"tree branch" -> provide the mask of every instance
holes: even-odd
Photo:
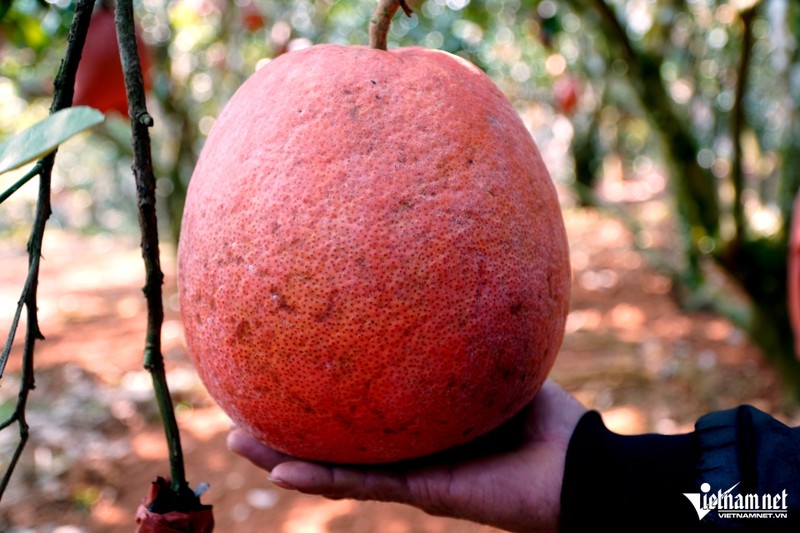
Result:
[[[143,78],[136,40],[132,0],[120,0],[117,4],[115,18],[119,46],[125,81],[132,132],[132,144],[134,159],[132,168],[136,184],[142,255],[144,261],[146,281],[143,290],[147,303],[147,325],[144,354],[144,366],[151,374],[155,396],[164,426],[169,452],[172,491],[180,498],[199,503],[196,496],[189,488],[186,479],[179,431],[167,383],[161,346],[161,332],[164,316],[162,296],[163,274],[160,262],[155,190],[156,184],[152,162],[150,138],[148,128],[153,125],[153,120],[147,111]]]
[[[606,36],[616,42],[623,51],[625,60],[632,63],[638,63],[638,54],[627,34],[626,30],[610,6],[603,0],[592,0],[595,7],[608,28],[611,30],[611,34],[607,34]]]
[[[745,227],[744,207],[742,198],[744,185],[742,134],[745,123],[744,110],[744,102],[749,71],[753,40],[752,25],[755,13],[755,7],[743,11],[740,15],[743,26],[743,32],[741,48],[741,55],[738,69],[734,102],[731,119],[731,137],[733,144],[733,149],[731,171],[731,180],[734,191],[734,197],[732,211],[735,227],[735,242],[740,243],[744,237]]]
[[[800,64],[800,48],[794,46],[788,64],[783,73],[784,81],[789,87],[789,94],[785,108],[787,119],[787,134],[781,154],[781,167],[778,194],[778,201],[785,229],[783,238],[788,242],[790,224],[791,220],[800,213],[795,213],[794,206],[800,182],[800,169],[796,162],[800,159],[800,100],[791,96],[799,84],[791,78],[792,65]],[[800,18],[800,6],[792,2],[788,2],[786,6],[787,11],[785,23],[787,27],[796,27]],[[800,352],[796,355],[800,359]]]
[[[19,427],[20,440],[0,483],[0,500],[3,495],[28,439],[29,429],[25,414],[28,396],[35,386],[33,361],[36,341],[44,338],[39,328],[37,309],[38,278],[45,226],[50,214],[51,178],[56,150],[40,160],[24,178],[30,179],[39,174],[39,189],[33,224],[28,242],[28,273],[2,357],[0,372],[1,377],[15,336],[23,305],[27,312],[26,334],[23,347],[21,380],[17,403],[11,416],[0,424],[1,430],[16,422]],[[94,0],[78,0],[68,38],[66,52],[54,82],[54,95],[50,110],[51,114],[64,108],[71,106],[76,74],[89,26]]]
[[[629,37],[626,29],[606,0],[592,0],[590,7],[578,0],[571,0],[570,4],[576,12],[585,13],[592,8],[599,17],[600,29],[611,47],[610,58],[620,58],[627,63],[627,78],[648,119],[658,133],[668,166],[669,176],[675,188],[675,203],[679,215],[678,222],[685,240],[684,252],[688,265],[684,281],[690,286],[696,287],[702,282],[699,268],[700,258],[698,240],[705,235],[716,241],[719,236],[719,204],[714,176],[697,162],[697,140],[675,111],[669,93],[660,76],[660,63],[657,58],[636,48]]]

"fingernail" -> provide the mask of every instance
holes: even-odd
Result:
[[[295,486],[281,478],[277,476],[273,475],[273,473],[268,473],[268,480],[279,487],[285,489],[292,490],[296,490]]]

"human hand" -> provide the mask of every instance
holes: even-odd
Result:
[[[554,532],[558,530],[561,489],[568,443],[578,421],[587,410],[578,401],[549,379],[529,406],[508,423],[469,444],[424,458],[385,465],[347,466],[306,462],[280,453],[261,443],[240,429],[233,430],[228,438],[228,448],[271,473],[268,478],[280,487],[328,497],[399,502],[417,507],[431,514],[465,519],[516,532]]]

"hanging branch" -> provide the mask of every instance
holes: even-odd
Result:
[[[199,500],[189,488],[186,479],[179,431],[167,383],[161,344],[161,332],[164,316],[162,297],[163,274],[160,262],[155,193],[156,183],[152,162],[149,129],[153,124],[153,117],[147,112],[143,78],[136,40],[132,0],[120,0],[116,5],[115,20],[126,88],[132,132],[132,144],[134,159],[132,168],[136,184],[139,223],[142,238],[141,246],[146,278],[143,290],[147,303],[147,325],[144,354],[144,366],[151,374],[155,396],[164,427],[168,446],[171,475],[171,490],[188,508],[199,504]]]
[[[17,329],[23,306],[26,311],[26,333],[23,348],[20,390],[14,412],[0,424],[0,431],[15,423],[18,423],[20,440],[0,483],[0,500],[3,495],[28,439],[29,429],[25,414],[29,392],[35,388],[33,359],[36,341],[44,339],[38,325],[37,302],[38,281],[43,239],[46,222],[50,215],[51,178],[56,152],[54,151],[40,160],[23,179],[29,180],[39,174],[39,187],[34,219],[28,243],[28,273],[2,356],[1,378]],[[78,0],[68,39],[66,53],[54,82],[54,95],[50,114],[70,106],[72,102],[75,78],[82,51],[88,31],[94,0]],[[18,188],[13,186],[4,195],[4,199]]]

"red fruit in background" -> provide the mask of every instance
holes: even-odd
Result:
[[[530,402],[549,373],[562,339],[569,298],[570,273],[567,241],[555,189],[531,136],[510,103],[482,71],[462,59],[443,52],[416,48],[382,51],[369,48],[322,45],[281,55],[250,77],[227,104],[206,141],[190,183],[179,248],[179,291],[188,350],[208,391],[237,424],[280,451],[308,459],[352,463],[388,462],[432,453],[466,442],[502,424]]]
[[[556,79],[553,86],[554,102],[557,111],[563,114],[568,115],[574,112],[578,103],[579,91],[578,82],[570,76],[565,75]]]
[[[257,31],[265,26],[265,19],[260,9],[251,0],[251,2],[241,7],[242,24],[244,28],[250,31]]]
[[[101,5],[93,14],[76,77],[73,106],[88,105],[105,113],[117,112],[126,117],[128,116],[128,105],[114,19],[114,11]],[[137,31],[137,40],[139,57],[143,72],[145,91],[150,89],[149,67],[150,63],[148,52]]]

